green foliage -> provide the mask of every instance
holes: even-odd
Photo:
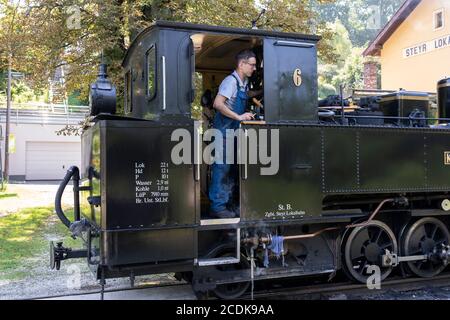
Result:
[[[345,26],[342,24],[340,20],[337,20],[333,23],[328,23],[328,27],[334,32],[334,36],[331,40],[331,44],[334,50],[338,57],[336,62],[339,64],[344,64],[346,59],[350,54],[353,46],[349,36],[349,33]]]
[[[68,105],[73,106],[75,106],[88,105],[89,101],[87,99],[83,98],[79,95],[82,93],[78,90],[75,91],[68,95]]]
[[[379,7],[380,17],[380,28],[384,26],[404,1],[402,0],[337,0],[331,3],[323,4],[313,1],[316,9],[321,19],[329,23],[328,27],[334,32],[334,36],[331,41],[333,48],[337,56],[336,63],[330,63],[321,59],[319,67],[319,97],[324,98],[327,93],[332,91],[332,87],[338,92],[339,85],[344,84],[348,95],[352,88],[363,88],[363,79],[364,61],[362,53],[369,43],[378,33],[380,29],[375,29],[367,23],[374,15],[371,6]]]
[[[19,80],[13,80],[11,85],[11,89],[12,101],[16,103],[39,102],[44,102],[48,100],[46,91],[39,88],[32,89],[29,84],[24,78]],[[6,100],[6,72],[2,72],[4,73],[0,73],[0,102],[5,104]]]
[[[23,103],[31,101],[35,99],[35,95],[33,91],[30,87],[26,85],[24,81],[15,81],[11,88],[11,93],[13,101],[19,103]]]
[[[0,199],[15,197],[19,196],[16,194],[18,193],[8,193],[0,192]]]
[[[373,11],[371,11],[371,7],[373,6],[378,8],[380,15],[380,29],[385,25],[404,2],[404,0],[338,0],[325,4],[321,4],[317,1],[313,1],[315,9],[319,14],[321,19],[325,21],[333,22],[339,19],[349,32],[350,39],[355,46],[364,46],[376,36],[380,30],[368,25],[368,21],[373,17]]]
[[[337,92],[334,86],[325,82],[320,82],[319,80],[319,99],[323,99],[330,95],[336,95],[337,93]]]
[[[336,34],[332,41],[333,46],[338,57],[336,63],[329,64],[322,62],[319,65],[319,98],[324,98],[330,94],[336,94],[339,90],[340,84],[344,85],[348,92],[350,89],[357,88],[362,88],[363,84],[364,58],[363,60],[362,53],[365,48],[359,47],[353,47],[347,30],[343,24],[338,20],[331,24],[329,24],[330,29]]]
[[[360,66],[351,66],[350,63],[361,63],[353,54],[353,47],[363,48],[378,32],[367,27],[367,20],[372,14],[368,7],[372,5],[379,5],[381,12],[381,25],[385,24],[399,6],[403,0],[276,0],[176,0],[38,0],[18,1],[0,0],[0,7],[3,13],[0,17],[0,69],[4,70],[9,60],[14,70],[25,73],[27,77],[27,86],[31,88],[47,88],[49,79],[58,67],[64,66],[66,80],[65,85],[66,92],[77,92],[77,96],[72,95],[69,100],[76,103],[87,100],[89,86],[96,78],[98,66],[102,52],[109,69],[109,76],[117,88],[119,111],[123,109],[123,100],[124,84],[121,63],[127,49],[137,34],[156,20],[167,20],[249,28],[263,6],[267,10],[258,23],[259,28],[266,29],[322,35],[318,47],[319,59],[322,64],[332,65],[337,68],[326,67],[327,73],[322,84],[334,85],[341,80],[353,85],[357,83]],[[80,8],[80,28],[70,28],[68,24],[74,13],[68,10],[72,5]],[[20,84],[15,90],[18,100],[25,101],[32,98],[32,94]]]
[[[362,56],[362,51],[365,49],[356,47],[351,49],[351,53],[345,61],[343,65],[332,78],[332,84],[337,88],[341,84],[345,84],[347,89],[352,88],[363,88],[363,82],[364,60]]]
[[[196,91],[195,89],[195,97],[191,107],[191,115],[192,119],[198,120],[202,120],[202,113],[203,109],[201,103],[201,97],[203,93],[200,88],[202,88],[202,83],[203,81],[201,73],[196,72],[194,78]]]
[[[327,28],[326,24],[320,20],[317,13],[309,0],[260,0],[259,6],[265,8],[266,12],[262,17],[258,23],[259,28],[263,29],[321,35],[322,39],[318,46],[318,51],[321,59],[330,63],[334,62],[336,57],[333,51],[330,43],[333,33]],[[172,17],[173,20],[224,26],[250,28],[252,20],[258,16],[260,9],[256,6],[253,0],[180,0],[178,1],[168,1],[169,5],[174,15]],[[334,0],[318,0],[319,3],[324,4],[332,2]]]
[[[7,190],[8,185],[6,181],[0,181],[0,191],[1,193],[5,193]]]

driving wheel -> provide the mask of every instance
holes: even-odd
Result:
[[[437,250],[449,244],[450,235],[448,229],[442,221],[432,217],[427,217],[419,220],[409,226],[406,230],[402,243],[403,252],[405,256],[420,255],[431,255],[437,248]],[[412,273],[420,277],[432,277],[437,275],[445,269],[446,265],[442,259],[432,259],[407,262],[408,267]]]
[[[385,223],[373,220],[366,225],[353,228],[346,239],[344,251],[344,266],[345,270],[353,279],[365,284],[368,278],[374,272],[368,272],[368,268],[375,265],[379,267],[381,280],[383,280],[392,272],[392,267],[383,267],[381,261],[386,249],[392,253],[397,254],[397,243],[394,235],[392,231]]]

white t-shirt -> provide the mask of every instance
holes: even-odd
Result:
[[[225,103],[231,110],[233,110],[232,106],[234,105],[237,95],[237,86],[235,76],[239,81],[239,85],[242,91],[247,91],[248,79],[247,79],[243,82],[240,78],[236,71],[234,71],[231,75],[227,76],[222,82],[219,88],[218,93],[219,94],[227,99]]]

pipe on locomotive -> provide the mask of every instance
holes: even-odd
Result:
[[[79,222],[80,218],[79,195],[79,182],[80,178],[79,174],[79,170],[76,166],[72,166],[68,170],[57,191],[55,198],[55,210],[57,215],[63,224],[69,229],[72,223],[67,217],[62,208],[61,202],[62,196],[67,185],[73,177],[74,195],[74,220]]]
[[[407,205],[408,201],[407,197],[401,197],[397,198],[388,198],[383,200],[372,213],[367,220],[361,223],[347,225],[342,229],[347,229],[357,227],[363,227],[368,225],[376,216],[380,211],[383,206],[388,203],[398,203],[402,205]],[[328,227],[315,232],[314,233],[298,235],[287,236],[283,237],[283,241],[290,240],[306,239],[313,238],[320,235],[325,232],[339,230],[343,228],[340,227]],[[245,244],[251,244],[256,247],[259,244],[270,244],[272,241],[272,235],[258,237],[258,236],[243,238],[241,242]]]

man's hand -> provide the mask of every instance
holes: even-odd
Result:
[[[238,120],[241,121],[247,121],[254,120],[255,114],[251,113],[245,113],[241,115],[240,114]]]
[[[214,108],[224,115],[232,119],[239,121],[247,121],[254,120],[255,115],[252,113],[245,113],[241,115],[239,115],[228,108],[225,103],[227,99],[227,98],[222,96],[218,94],[215,99],[214,104]]]

